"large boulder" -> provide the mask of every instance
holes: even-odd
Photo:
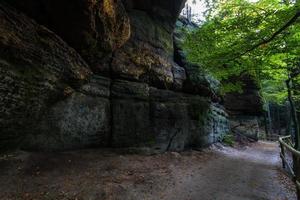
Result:
[[[18,143],[32,131],[43,114],[52,104],[62,100],[68,96],[68,91],[77,89],[88,79],[91,73],[90,69],[77,53],[52,32],[44,27],[37,24],[23,14],[17,13],[6,6],[0,5],[0,146],[4,147],[13,143]]]

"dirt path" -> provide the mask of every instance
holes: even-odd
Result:
[[[137,155],[121,155],[105,150],[90,150],[51,154],[19,152],[0,156],[0,200],[15,199],[59,200],[63,199],[90,200],[249,200],[295,200],[294,187],[291,182],[280,169],[280,162],[277,144],[260,142],[242,150],[225,147],[209,149],[201,152],[195,151],[189,151],[181,153],[167,153],[160,155],[147,156]]]

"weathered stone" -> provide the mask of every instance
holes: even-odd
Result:
[[[174,52],[172,35],[175,22],[183,2],[170,0],[163,1],[153,0],[142,1],[134,0],[115,1],[109,0],[77,0],[73,2],[61,1],[32,0],[14,1],[9,2],[53,30],[78,51],[92,66],[94,71],[111,78],[105,78],[91,73],[84,61],[70,48],[52,32],[30,20],[25,16],[0,7],[0,52],[0,100],[0,110],[3,117],[0,118],[0,144],[6,141],[20,142],[20,146],[27,149],[56,150],[74,149],[94,146],[99,147],[148,147],[159,151],[174,150],[178,151],[191,147],[202,147],[220,140],[224,134],[228,132],[227,116],[222,107],[211,103],[213,82],[205,76],[179,62],[175,63],[173,58]],[[186,94],[187,79],[192,81],[190,94]],[[130,39],[125,43],[129,36],[130,28],[132,32]],[[192,76],[199,80],[195,85]],[[121,3],[125,3],[126,12]]]
[[[82,86],[80,89],[80,92],[87,95],[88,96],[100,97],[109,98],[110,96],[110,90],[111,80],[107,78],[95,75],[93,75],[90,79],[90,81]]]
[[[128,79],[135,81],[145,82],[160,88],[181,90],[185,75],[184,69],[176,65],[173,61],[173,40],[172,36],[175,22],[180,12],[184,5],[185,0],[180,0],[176,1],[170,0],[163,1],[153,0],[145,0],[141,1],[133,0],[77,0],[70,2],[66,0],[26,0],[22,1],[16,0],[4,0],[9,3],[52,30],[64,39],[68,44],[76,49],[90,65],[93,71],[98,74]],[[117,50],[125,44],[129,37],[131,38],[122,49]],[[126,11],[123,5],[125,3]]]
[[[171,89],[181,91],[183,87],[184,83],[185,82],[187,78],[186,76],[186,72],[184,68],[182,67],[181,67],[175,63],[174,63],[172,68],[173,78],[174,76],[173,88]]]
[[[217,141],[221,140],[222,136],[228,132],[228,124],[225,113],[222,109],[218,109],[214,106],[211,106],[208,99],[198,96],[172,92],[170,91],[158,90],[153,87],[150,91],[150,100],[151,98],[150,111],[152,132],[156,135],[156,141],[154,147],[157,150],[162,151],[172,150],[179,151],[189,147],[202,147]]]
[[[234,92],[226,94],[224,100],[224,105],[226,109],[230,116],[229,120],[230,124],[231,132],[235,134],[237,138],[241,138],[241,140],[248,138],[254,140],[258,140],[258,134],[259,130],[258,117],[263,115],[263,103],[261,97],[259,93],[259,87],[256,83],[254,78],[249,75],[244,75],[237,78],[232,78],[233,81],[237,81],[241,82],[242,86],[242,93]]]
[[[197,147],[202,147],[221,140],[222,136],[228,133],[228,124],[224,110],[211,105],[208,99],[198,96],[158,89],[151,87],[150,89],[147,84],[127,81],[115,80],[112,86],[112,106],[113,110],[112,119],[113,117],[112,126],[112,145],[115,147],[141,147],[146,146],[151,147],[157,151],[163,152],[168,150],[179,151],[192,146]]]
[[[261,97],[259,93],[259,88],[254,79],[254,78],[248,75],[244,75],[244,76],[237,78],[233,80],[241,82],[242,86],[242,91],[241,93],[237,92],[234,92],[226,94],[224,101],[224,105],[229,113],[233,116],[240,115],[261,116],[263,112],[263,103]]]
[[[186,0],[175,0],[177,1],[171,0],[163,0],[165,1],[157,0],[123,0],[124,3],[127,9],[133,9],[145,11],[149,14],[155,17],[161,18],[165,21],[167,21],[168,25],[174,25],[181,11],[185,4]]]
[[[240,116],[231,116],[230,121],[229,119],[230,123],[231,132],[236,135],[237,138],[241,138],[242,140],[245,138],[251,139],[252,141],[256,141],[258,140],[259,132],[259,128],[258,117],[254,116],[250,116],[244,115],[245,116],[238,115]]]
[[[217,102],[220,100],[219,95],[219,82],[204,71],[203,67],[195,64],[190,63],[187,59],[183,49],[181,47],[183,43],[184,39],[184,33],[182,30],[183,28],[191,30],[195,30],[198,26],[192,22],[188,21],[185,17],[180,17],[176,23],[176,27],[174,33],[174,59],[176,63],[183,67],[186,72],[187,77],[182,84],[183,86],[183,91],[191,94],[195,94],[203,96],[210,97],[213,101]]]
[[[108,146],[110,134],[110,101],[106,98],[89,96],[79,93],[75,93],[66,99],[53,105],[49,110],[44,113],[42,118],[38,122],[35,128],[34,134],[29,135],[22,146],[27,149],[54,150],[58,150],[75,149],[87,147],[104,147]]]
[[[131,80],[144,82],[159,88],[181,90],[183,82],[186,78],[185,71],[182,67],[178,66],[172,59],[173,55],[173,40],[172,35],[176,18],[177,18],[185,1],[183,0],[170,2],[170,1],[165,2],[153,0],[140,1],[132,0],[123,0],[124,3],[129,13],[132,32],[130,40],[120,49],[115,52],[112,64],[112,69],[114,76]]]
[[[113,82],[112,89],[112,123],[113,124],[112,131],[112,145],[115,147],[138,147],[149,146],[154,140],[154,135],[150,131],[149,108],[149,88],[147,84],[125,81],[118,80]]]
[[[71,46],[79,52],[91,66],[94,72],[107,73],[109,72],[109,61],[110,53],[124,44],[128,39],[130,35],[130,26],[129,19],[121,1],[122,0],[76,0],[72,1],[66,0],[21,0],[7,0],[7,2],[25,13],[37,21],[37,22],[46,26],[52,30],[66,41]]]
[[[202,142],[199,143],[203,146],[217,142],[221,142],[222,141],[224,136],[230,132],[230,126],[228,118],[228,114],[225,112],[225,108],[224,107],[219,105],[220,104],[211,104],[210,107],[210,111],[208,116],[207,117],[205,125],[205,132],[209,134],[202,138]]]
[[[64,98],[68,95],[67,91],[78,88],[89,76],[91,72],[88,67],[78,54],[53,33],[44,27],[37,24],[30,19],[23,15],[15,12],[6,6],[0,5],[0,100],[0,146],[4,147],[13,143],[16,147],[16,143],[20,143],[23,138],[35,127],[38,120],[47,108],[56,102]]]
[[[145,12],[133,10],[130,14],[132,33],[130,40],[120,49],[115,52],[112,63],[112,69],[115,76],[122,78],[149,83],[150,85],[162,88],[171,88],[174,81],[174,78],[172,70],[173,64],[171,57],[173,53],[173,48],[172,33],[165,29],[161,23],[161,22],[152,18]]]
[[[127,99],[135,99],[148,101],[149,97],[149,88],[148,84],[142,83],[134,82],[123,80],[114,80],[111,88],[112,98]]]

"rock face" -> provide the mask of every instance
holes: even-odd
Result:
[[[130,40],[120,49],[115,52],[112,62],[112,70],[115,77],[147,83],[153,86],[164,89],[181,88],[182,82],[185,78],[185,70],[174,63],[173,59],[172,61],[173,49],[172,29],[166,29],[161,21],[155,18],[153,20],[146,12],[137,10],[132,10],[129,12],[130,16],[132,29],[132,34]]]
[[[36,150],[61,150],[91,147],[147,147],[162,152],[168,150],[180,150],[191,147],[202,147],[222,139],[223,135],[229,132],[226,111],[217,103],[213,82],[202,74],[193,78],[197,66],[191,66],[182,55],[175,60],[173,56],[179,53],[179,49],[174,49],[173,32],[176,20],[185,1],[131,0],[77,0],[70,2],[63,0],[43,1],[33,0],[6,2],[31,17],[37,22],[5,5],[0,5],[0,81],[0,145],[8,144],[12,147],[19,147]]]
[[[182,29],[192,30],[197,28],[197,25],[193,23],[188,21],[185,17],[179,17],[179,18],[176,24],[176,28],[174,32],[174,59],[176,63],[183,67],[186,72],[187,76],[186,80],[183,83],[183,91],[187,93],[196,94],[200,94],[198,95],[210,97],[213,101],[218,102],[219,100],[218,94],[219,82],[212,77],[205,73],[202,66],[195,65],[187,61],[185,53],[181,47],[183,42],[184,34]]]
[[[263,116],[263,103],[261,98],[259,94],[259,88],[255,82],[253,77],[246,75],[238,79],[243,83],[243,93],[231,93],[226,95],[224,101],[224,105],[226,109],[230,115],[230,123],[231,131],[236,134],[243,135],[254,140],[258,140],[259,125],[258,120],[259,122],[259,117]]]
[[[91,73],[88,66],[74,50],[52,32],[44,27],[37,24],[22,14],[18,14],[4,6],[0,5],[0,89],[0,140],[3,147],[20,141],[33,130],[42,113],[47,111],[49,105],[62,100],[68,95],[68,88],[76,90],[88,77]]]
[[[246,139],[250,139],[250,141],[257,141],[259,136],[259,116],[251,116],[245,115],[242,115],[238,116],[231,116],[229,120],[230,127],[231,131],[237,138]]]
[[[113,51],[122,46],[130,37],[130,27],[128,15],[121,1],[122,0],[75,0],[71,2],[68,0],[26,0],[22,1],[16,0],[9,0],[7,2],[25,13],[34,19],[39,23],[46,26],[57,34],[71,46],[76,49],[89,64],[94,72],[109,73],[109,67],[106,61]]]
[[[181,150],[188,147],[201,147],[212,143],[221,140],[222,136],[228,132],[228,125],[227,116],[223,109],[211,104],[208,99],[197,95],[192,95],[154,88],[142,83],[137,83],[126,81],[118,81],[113,84],[112,94],[113,98],[113,134],[113,145],[117,147],[121,146],[126,147],[153,146],[157,151],[176,150]]]
[[[109,79],[93,75],[89,81],[76,90],[72,90],[65,99],[49,106],[47,110],[43,112],[38,122],[21,145],[22,147],[27,149],[52,150],[57,150],[74,149],[88,147],[107,147],[109,144],[111,125],[110,121],[111,117],[110,103],[109,99],[110,93],[109,89],[110,83]]]
[[[252,77],[248,75],[245,75],[241,77],[240,76],[239,80],[243,85],[242,89],[242,93],[234,92],[235,93],[230,93],[226,95],[224,100],[224,104],[226,108],[231,115],[245,115],[260,116],[263,112],[263,103],[259,93],[259,88],[255,82],[253,77]]]

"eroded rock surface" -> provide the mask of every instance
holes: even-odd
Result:
[[[110,84],[110,80],[106,78],[92,75],[90,81],[80,87],[77,91],[73,90],[65,99],[49,106],[47,110],[43,112],[38,122],[33,129],[32,133],[28,135],[22,145],[22,147],[27,149],[52,150],[58,150],[75,149],[89,147],[107,147],[109,144],[111,125],[110,121],[111,119],[110,102],[109,100],[110,92],[109,88]]]
[[[207,79],[204,74],[197,76],[188,63],[178,62],[174,59],[173,32],[177,17],[185,1],[149,1],[126,0],[122,1],[98,0],[50,1],[24,0],[26,1],[9,1],[11,5],[30,16],[33,20],[8,6],[0,5],[0,36],[0,89],[1,107],[0,129],[0,144],[10,144],[14,147],[37,150],[61,150],[91,147],[146,147],[161,152],[169,150],[180,150],[191,147],[202,147],[222,139],[222,136],[228,132],[227,114],[216,98],[213,82]],[[191,79],[194,74],[197,78]]]
[[[241,93],[237,92],[230,93],[225,96],[224,104],[228,111],[233,115],[247,115],[260,116],[263,111],[262,107],[263,103],[259,93],[259,87],[255,81],[254,78],[249,75],[245,75],[241,77],[236,80],[242,83],[242,91]]]
[[[230,125],[232,132],[240,136],[245,137],[256,140],[258,140],[259,128],[259,117],[261,117],[263,113],[263,103],[261,97],[259,93],[259,88],[254,79],[254,78],[249,75],[245,75],[237,79],[239,81],[243,84],[242,91],[241,93],[237,92],[230,93],[226,95],[224,101],[224,105],[230,115]]]
[[[76,89],[87,79],[91,73],[88,66],[78,54],[63,41],[52,32],[44,27],[37,24],[27,17],[12,10],[7,7],[0,5],[0,89],[0,139],[2,147],[13,143],[16,144],[20,142],[24,136],[32,131],[41,115],[54,103],[62,100],[66,97],[68,88]]]
[[[198,26],[192,22],[188,21],[185,17],[180,17],[176,23],[176,28],[174,32],[174,61],[178,64],[183,67],[186,73],[186,78],[183,83],[183,91],[187,93],[210,97],[213,101],[217,102],[220,101],[219,88],[219,82],[211,76],[207,74],[204,70],[204,66],[199,66],[195,64],[191,63],[187,60],[186,55],[183,49],[182,50],[182,46],[184,39],[184,34],[183,29],[192,30],[196,29]]]
[[[63,39],[72,47],[76,49],[90,65],[94,72],[103,73],[109,73],[109,66],[108,62],[112,52],[123,45],[130,38],[130,27],[129,18],[121,0],[76,0],[72,1],[66,0],[25,0],[21,1],[17,0],[8,0],[7,2],[20,10],[40,23],[52,30]]]

